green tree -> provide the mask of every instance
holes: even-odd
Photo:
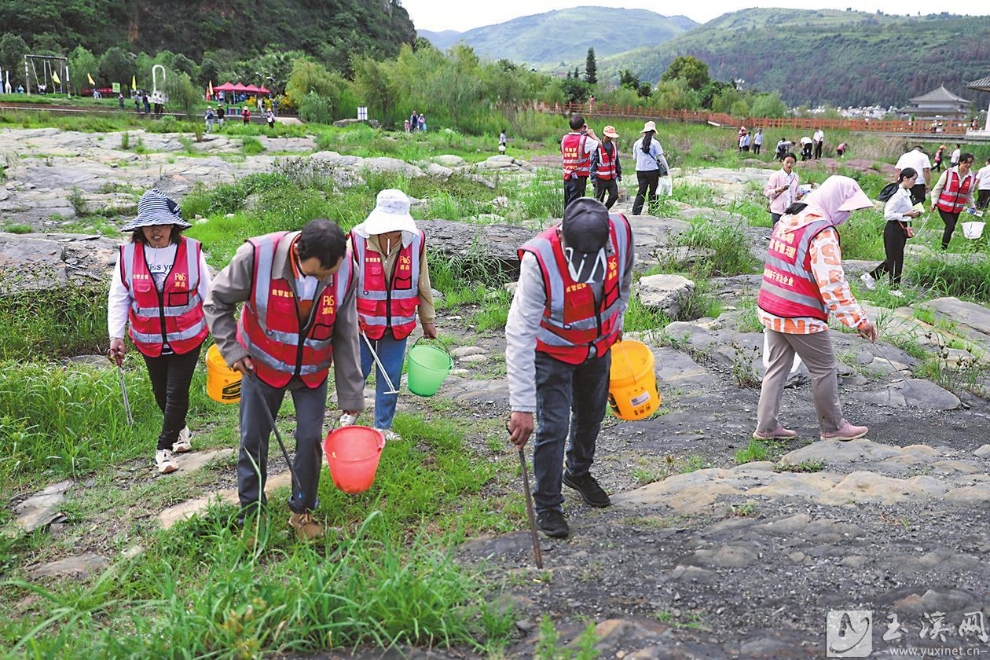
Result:
[[[200,67],[199,82],[202,86],[206,86],[212,83],[215,87],[227,81],[221,80],[221,71],[220,64],[215,58],[205,56]]]
[[[691,110],[700,106],[696,92],[690,89],[685,81],[679,77],[672,80],[658,84],[654,90],[651,97],[658,107],[676,110]]]
[[[338,108],[342,90],[348,84],[340,75],[329,71],[322,65],[310,60],[300,59],[295,61],[285,92],[291,103],[302,109],[304,99],[313,94],[329,101],[329,108]],[[319,121],[324,123],[325,105],[319,105],[320,119],[312,119],[308,121]],[[310,106],[315,109],[317,105],[311,99]]]
[[[626,87],[633,90],[638,90],[640,86],[640,78],[627,68],[619,72],[619,81],[621,87]]]
[[[69,62],[70,72],[73,89],[76,94],[80,94],[83,89],[91,86],[88,81],[88,77],[92,75],[95,81],[99,72],[99,65],[94,55],[88,50],[80,45],[75,48],[69,55]]]
[[[582,103],[587,100],[590,94],[590,86],[578,77],[573,77],[564,80],[562,86],[566,102],[571,103]]]
[[[359,101],[367,105],[371,110],[384,123],[391,123],[396,110],[399,97],[397,86],[386,63],[377,62],[369,56],[359,56],[352,61],[352,66],[354,73],[354,87]]]
[[[99,68],[99,78],[98,83],[108,86],[114,82],[128,84],[136,72],[135,64],[128,53],[119,47],[113,47],[106,51],[100,61]],[[150,82],[150,69],[147,74]]]
[[[5,72],[10,71],[10,80],[12,87],[16,88],[18,84],[24,84],[23,74],[24,70],[24,55],[28,53],[28,48],[26,42],[20,36],[10,33],[6,33],[0,40],[0,64]]]
[[[594,47],[589,47],[587,54],[586,61],[585,81],[590,85],[597,85],[597,67]]]
[[[758,95],[753,101],[751,108],[750,114],[755,117],[781,118],[787,116],[787,107],[777,92]]]
[[[673,60],[667,69],[662,75],[660,81],[665,82],[682,79],[690,90],[700,90],[710,82],[710,78],[707,64],[692,56],[679,56]]]
[[[197,107],[202,97],[200,90],[193,83],[189,75],[184,73],[173,73],[167,76],[165,88],[169,99],[169,108],[180,110],[195,120],[197,112]]]

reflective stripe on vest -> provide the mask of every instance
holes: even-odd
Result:
[[[610,180],[617,177],[617,147],[614,143],[610,143],[613,149],[611,156],[605,151],[605,142],[600,142],[598,149],[598,165],[596,173],[596,178],[603,180]]]
[[[339,270],[314,300],[309,324],[303,336],[296,298],[289,280],[274,275],[273,266],[277,248],[288,232],[281,232],[248,240],[254,248],[254,275],[251,297],[244,305],[238,330],[238,338],[255,362],[257,375],[266,383],[274,387],[285,387],[296,374],[308,388],[318,387],[326,378],[333,359],[332,341],[334,325],[339,306],[345,297],[353,274],[352,262],[349,254],[345,255]]]
[[[778,223],[772,233],[761,286],[756,304],[766,312],[782,318],[795,318],[810,317],[824,321],[828,320],[828,310],[811,269],[810,245],[813,238],[833,225],[828,220],[817,220],[792,232],[782,231],[783,224]]]
[[[590,155],[586,153],[586,136],[579,133],[569,133],[562,138],[561,145],[561,151],[563,158],[563,169],[565,180],[571,176],[587,177],[590,173]]]
[[[946,184],[939,196],[937,202],[937,208],[947,213],[959,214],[964,210],[967,198],[972,187],[973,176],[970,172],[961,182],[961,178],[956,170],[947,171]]]
[[[351,239],[358,270],[357,308],[362,327],[369,339],[380,339],[390,326],[395,340],[405,339],[415,329],[417,308],[420,302],[419,291],[419,280],[423,250],[425,245],[425,236],[422,231],[416,231],[410,245],[402,247],[397,256],[390,282],[386,281],[384,263],[387,257],[367,248],[367,239],[352,232]]]
[[[122,282],[129,292],[131,303],[128,311],[129,335],[140,352],[150,357],[160,357],[166,343],[176,354],[184,354],[198,347],[207,336],[208,330],[198,289],[200,281],[199,263],[201,246],[199,242],[181,236],[176,246],[175,260],[159,291],[147,263],[143,244],[131,242],[121,245],[119,262]]]
[[[531,252],[536,258],[542,272],[547,299],[537,336],[537,350],[544,352],[566,363],[579,364],[591,357],[602,357],[618,338],[621,303],[620,288],[624,275],[626,259],[632,244],[631,228],[623,215],[614,214],[610,216],[610,235],[612,254],[607,257],[607,268],[603,288],[602,300],[596,303],[593,288],[586,284],[575,282],[570,276],[565,256],[556,227],[546,230],[520,248],[519,255],[521,260],[525,252]]]

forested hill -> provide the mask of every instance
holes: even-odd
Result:
[[[420,36],[429,39],[437,48],[444,50],[458,41],[470,46],[480,55],[494,60],[503,59],[534,66],[554,65],[564,67],[578,63],[583,65],[589,47],[593,47],[597,57],[618,53],[642,46],[653,46],[682,34],[699,24],[683,16],[666,17],[650,11],[599,7],[577,7],[517,18],[503,23],[460,32],[449,31],[437,32],[420,31]]]
[[[161,0],[4,0],[0,5],[0,25],[5,33],[18,34],[34,51],[49,50],[69,52],[79,44],[97,54],[120,44],[135,52],[155,53],[163,49],[184,54],[198,61],[205,51],[224,49],[247,55],[273,50],[304,50],[314,55],[347,57],[349,52],[395,54],[401,43],[412,43],[417,35],[406,11],[394,0]]]
[[[910,98],[932,91],[942,84],[961,97],[978,100],[985,107],[987,97],[966,89],[963,83],[990,75],[990,18],[941,15],[907,17],[834,10],[749,9],[724,15],[660,46],[639,49],[608,58],[599,58],[599,76],[628,68],[647,81],[656,82],[672,60],[679,55],[692,55],[707,63],[713,80],[745,79],[745,87],[777,91],[789,106],[827,104],[841,106],[902,105]]]

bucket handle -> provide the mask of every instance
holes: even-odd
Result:
[[[638,379],[635,374],[637,373],[633,368],[629,359],[627,352],[623,350],[621,352],[623,358],[626,362],[627,367],[631,375],[634,384],[638,386]],[[620,343],[623,341],[619,338],[618,343]]]
[[[434,341],[440,344],[452,365],[453,363],[453,358],[451,353],[446,343],[442,340],[438,338],[428,338],[424,335],[418,338],[414,343],[412,348],[415,348],[421,341],[425,340],[430,341]]]

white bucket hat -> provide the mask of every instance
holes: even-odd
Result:
[[[122,228],[120,232],[131,232],[147,226],[164,225],[174,225],[181,229],[190,229],[191,224],[183,220],[178,204],[156,189],[152,189],[145,192],[141,197],[137,205],[138,213],[137,217],[129,222]]]
[[[641,133],[652,132],[656,132],[656,126],[654,121],[647,121],[644,125],[644,127]]]
[[[376,199],[376,206],[363,224],[364,231],[369,235],[377,235],[395,231],[416,232],[417,228],[414,220],[410,214],[410,200],[402,191],[395,189],[381,190]]]

